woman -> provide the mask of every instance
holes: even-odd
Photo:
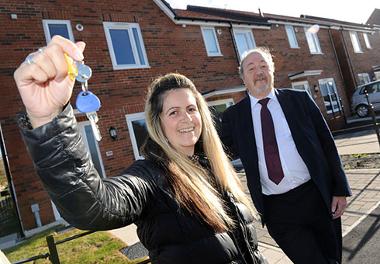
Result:
[[[28,115],[20,119],[20,124],[24,138],[39,175],[50,195],[63,217],[71,224],[81,229],[98,230],[115,229],[135,222],[140,240],[148,250],[152,263],[264,263],[257,249],[257,241],[253,221],[253,211],[247,198],[243,192],[239,180],[223,150],[206,103],[191,81],[181,74],[169,74],[154,81],[150,88],[146,102],[145,112],[149,138],[144,147],[145,160],[135,162],[121,176],[101,179],[94,168],[78,130],[71,106],[67,104],[70,98],[74,81],[67,75],[67,65],[64,58],[65,53],[77,60],[83,60],[84,43],[73,43],[61,37],[54,37],[50,44],[18,68],[14,76]]]

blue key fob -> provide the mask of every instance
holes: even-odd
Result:
[[[100,109],[101,105],[101,103],[99,99],[96,95],[89,91],[81,91],[78,95],[76,99],[76,106],[78,110],[79,111],[83,113],[94,112],[98,111]]]

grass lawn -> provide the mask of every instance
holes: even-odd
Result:
[[[61,263],[77,263],[84,264],[103,263],[112,264],[116,263],[131,264],[136,264],[143,259],[140,259],[131,261],[119,251],[121,249],[126,246],[122,241],[112,237],[108,232],[97,232],[57,245],[58,252]],[[56,241],[84,232],[77,229],[73,229],[63,233],[58,234],[52,229],[34,236],[16,247],[4,250],[5,254],[11,262],[31,257],[36,255],[48,253],[48,249],[45,237],[50,234],[53,234]],[[32,263],[41,264],[50,264],[51,262],[47,259],[39,259]]]

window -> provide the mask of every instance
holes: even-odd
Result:
[[[370,78],[368,73],[359,73],[358,76],[358,85],[362,85],[363,84],[368,83],[370,82]]]
[[[360,43],[357,33],[357,32],[350,31],[350,36],[353,48],[355,53],[362,53],[362,49]]]
[[[244,52],[245,52],[256,47],[256,46],[253,34],[251,30],[247,29],[234,29],[234,36],[239,55],[241,59]]]
[[[371,100],[371,102],[377,103],[378,100],[379,102],[380,96],[380,83],[375,83],[373,84],[364,86],[361,90],[360,94],[365,94],[365,89],[370,96],[370,99],[374,99],[377,101],[375,102]],[[375,94],[377,95],[372,95]]]
[[[98,172],[101,177],[106,177],[102,160],[97,140],[94,137],[91,125],[89,121],[79,122],[79,128],[82,135],[82,136],[85,140],[86,147],[87,147],[91,157],[94,166]]]
[[[305,27],[304,29],[307,40],[307,41],[311,54],[320,54],[322,53],[318,37],[317,33],[310,32],[309,29],[310,28]]]
[[[285,29],[287,34],[288,40],[291,48],[299,48],[299,47],[296,36],[294,29],[294,27],[290,25],[285,25]]]
[[[380,80],[380,71],[376,71],[375,73],[374,71],[375,78],[376,80]]]
[[[220,56],[222,55],[220,49],[216,33],[215,34],[215,29],[212,27],[202,27],[201,29],[203,38],[208,56]]]
[[[372,49],[371,45],[369,40],[368,33],[363,33],[363,35],[367,49]]]
[[[66,38],[72,40],[70,41],[74,41],[74,39],[72,31],[71,24],[69,20],[43,20],[43,27],[45,35],[46,41],[48,43],[50,42],[54,35],[59,35]]]
[[[303,81],[299,82],[292,82],[292,88],[296,90],[306,91],[310,96],[312,98],[313,98],[309,85],[307,81]]]
[[[113,66],[115,70],[135,68],[142,68],[149,67],[144,45],[140,29],[138,23],[123,23],[103,22],[106,37],[108,46],[110,53]]]
[[[143,155],[142,155],[140,150],[143,145],[148,137],[148,134],[145,121],[145,116],[144,112],[139,112],[141,113],[138,113],[126,115],[126,119],[133,149],[133,152],[136,160],[140,159],[144,159]]]
[[[230,99],[211,101],[207,102],[210,110],[213,115],[214,120],[216,129],[219,131],[221,128],[222,117],[223,113],[226,109],[234,104],[234,102],[232,98],[228,98]]]
[[[325,79],[320,79],[319,82],[320,90],[323,97],[324,103],[328,114],[333,113],[339,112],[342,110],[339,96],[338,95],[334,79],[332,78],[329,78]]]

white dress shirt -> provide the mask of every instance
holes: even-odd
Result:
[[[273,120],[275,132],[282,168],[284,173],[284,177],[278,185],[269,179],[267,170],[263,145],[263,141],[261,123],[261,105],[258,99],[249,94],[251,104],[252,118],[254,129],[254,134],[256,141],[258,155],[259,169],[263,194],[267,195],[284,193],[306,182],[311,179],[309,172],[303,160],[298,152],[286,119],[275,93],[273,89],[272,91],[267,97],[270,99],[267,105]]]

